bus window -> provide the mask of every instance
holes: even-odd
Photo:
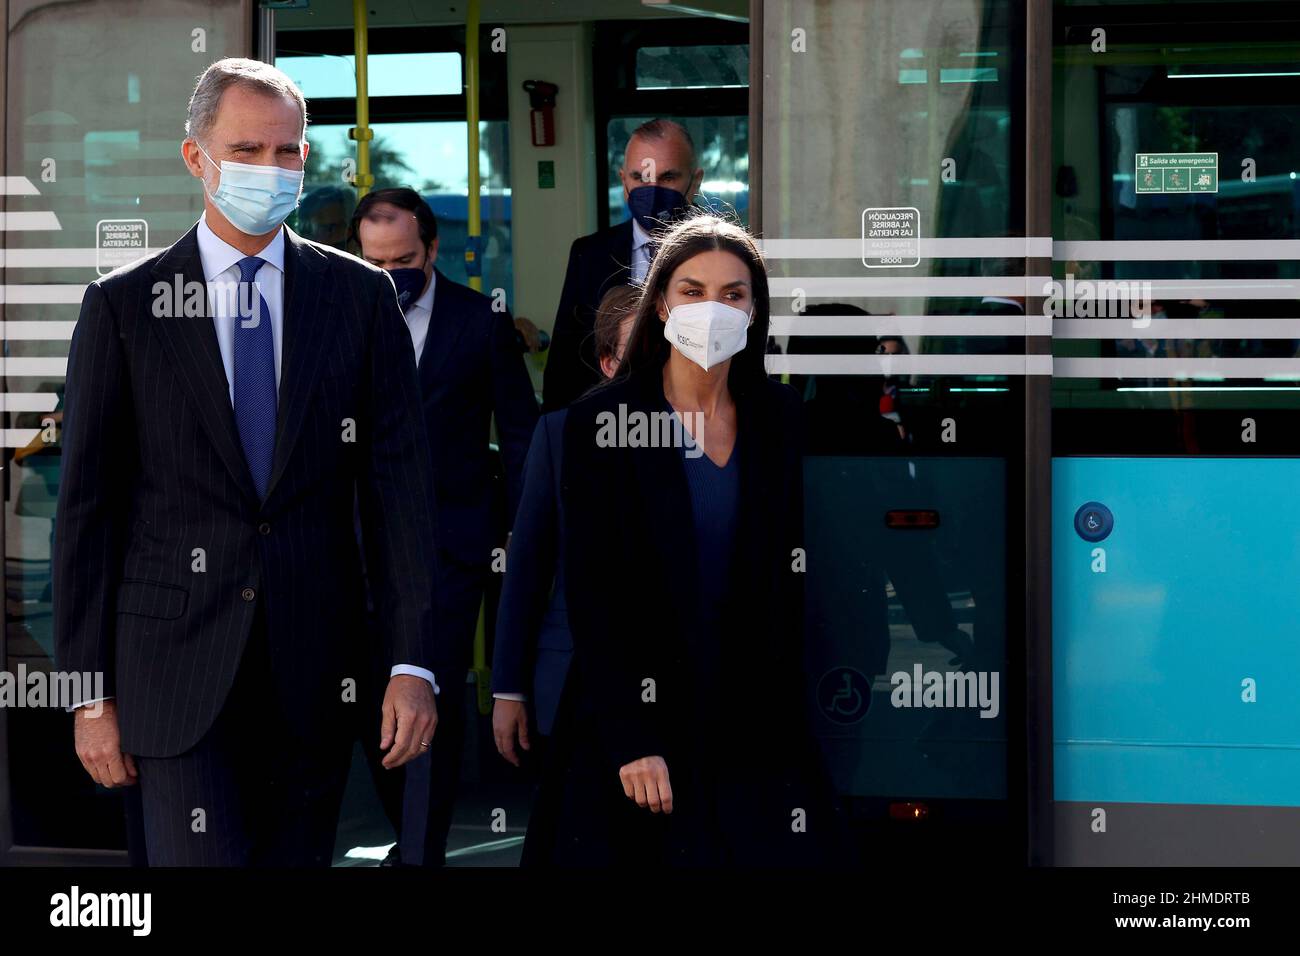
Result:
[[[616,21],[596,24],[592,69],[607,80],[596,85],[594,104],[603,157],[599,173],[607,187],[602,197],[607,225],[616,225],[629,219],[618,174],[631,133],[641,124],[656,117],[668,116],[685,126],[696,146],[697,160],[704,173],[697,202],[749,222],[749,35],[745,24],[698,18],[683,32],[676,22]]]
[[[743,222],[748,222],[749,203],[748,164],[749,125],[747,115],[724,117],[685,117],[681,120],[696,144],[699,162],[704,172],[697,204],[710,207],[723,214],[733,214]],[[606,128],[609,187],[608,196],[610,225],[616,225],[629,217],[618,175],[631,132],[654,116],[638,116],[619,116],[610,119]]]

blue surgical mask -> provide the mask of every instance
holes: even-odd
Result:
[[[233,226],[245,234],[256,236],[268,233],[277,228],[297,206],[305,171],[285,169],[275,165],[269,166],[238,163],[223,160],[219,165],[220,181],[215,193],[206,193],[214,205]],[[195,141],[211,165],[217,166],[205,149]]]
[[[396,286],[399,304],[404,314],[418,300],[425,287],[428,277],[424,269],[420,268],[402,268],[389,270],[389,274]]]
[[[630,213],[645,231],[651,232],[662,227],[672,221],[688,204],[686,196],[678,191],[658,185],[642,185],[629,191],[627,201]]]

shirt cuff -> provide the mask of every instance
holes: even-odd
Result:
[[[114,699],[112,695],[86,700],[71,706],[65,707],[65,712],[72,713],[79,709],[92,706],[103,701]]]
[[[429,682],[435,694],[439,694],[441,692],[439,687],[436,683],[434,673],[428,670],[414,665],[404,664],[400,664],[393,666],[389,677],[395,676],[405,675],[422,677]]]
[[[526,700],[526,695],[521,693],[503,692],[494,692],[492,696],[496,699],[515,701],[522,702]]]

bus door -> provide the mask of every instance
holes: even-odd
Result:
[[[811,716],[833,777],[869,853],[987,853],[982,859],[1022,862],[1026,854],[1025,666],[1026,514],[1040,489],[1026,484],[1028,389],[1045,390],[1049,365],[1043,319],[1025,315],[1051,246],[1031,225],[1026,150],[1026,4],[769,0],[755,5],[754,42],[761,45],[760,191],[750,206],[772,269],[773,330],[782,348],[768,362],[804,396],[807,430],[805,482],[807,645]]]

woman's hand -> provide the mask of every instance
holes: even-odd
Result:
[[[636,760],[621,767],[619,771],[625,794],[629,799],[633,799],[641,807],[648,808],[653,812],[672,813],[672,794],[666,762],[661,756],[651,756]]]
[[[516,701],[497,697],[494,701],[492,719],[494,738],[499,755],[518,768],[521,764],[515,749],[516,737],[521,748],[526,751],[530,749],[528,722],[525,704],[521,701]]]

